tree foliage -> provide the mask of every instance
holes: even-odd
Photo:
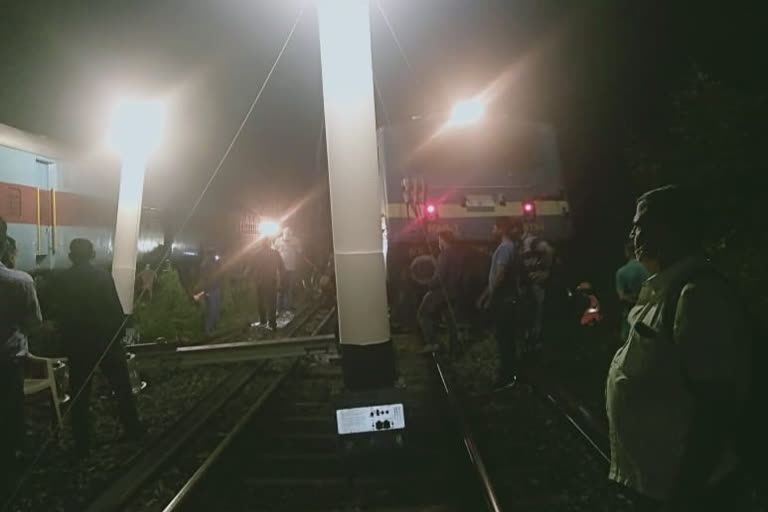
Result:
[[[169,269],[159,273],[155,287],[154,297],[150,300],[146,296],[137,307],[134,314],[134,320],[141,333],[142,338],[147,341],[161,337],[171,340],[182,338],[189,340],[198,340],[202,335],[202,323],[201,308],[194,303],[183,287],[177,271]]]
[[[768,210],[765,199],[768,166],[761,128],[768,114],[768,97],[764,92],[731,87],[696,70],[685,88],[670,98],[668,129],[636,137],[628,152],[630,168],[638,192],[670,183],[689,185],[698,191],[699,203],[693,206],[701,211],[701,219],[710,234],[709,252],[713,258],[733,280],[739,284],[747,297],[768,307],[762,292],[768,283],[768,270],[763,262],[768,246]]]

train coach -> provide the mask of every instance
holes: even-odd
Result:
[[[550,125],[514,120],[504,116],[486,117],[479,123],[463,126],[452,126],[425,119],[380,128],[378,132],[379,161],[382,184],[382,229],[387,257],[388,284],[391,304],[413,309],[415,299],[411,297],[424,291],[419,285],[427,281],[433,272],[437,233],[450,230],[465,248],[468,286],[480,289],[487,279],[490,252],[497,242],[491,234],[497,217],[521,217],[528,230],[538,234],[557,246],[571,237],[570,210],[561,169],[555,133]]]
[[[73,149],[44,137],[28,133],[0,123],[0,214],[8,224],[8,232],[17,242],[17,267],[30,272],[68,267],[68,247],[72,239],[82,237],[90,239],[94,244],[97,264],[109,266],[112,260],[120,166],[116,160],[101,158],[85,158]],[[139,252],[140,259],[169,241],[169,230],[161,211],[145,207],[142,213]],[[172,241],[172,258],[177,259],[196,257],[199,251],[199,242],[194,235]]]

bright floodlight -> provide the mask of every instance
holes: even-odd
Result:
[[[486,105],[484,100],[479,97],[475,97],[456,103],[452,109],[450,118],[448,124],[453,126],[470,124],[475,123],[482,119],[485,113],[485,109]]]
[[[113,113],[110,135],[110,143],[120,154],[123,159],[130,158],[146,159],[149,155],[160,143],[165,127],[166,109],[162,102],[155,100],[143,100],[127,99],[121,101],[117,104]]]
[[[259,233],[264,236],[269,237],[275,236],[279,234],[280,230],[280,224],[273,220],[262,220],[259,224]]]

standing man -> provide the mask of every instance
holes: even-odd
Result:
[[[649,276],[648,272],[642,264],[635,258],[634,251],[634,244],[630,239],[625,246],[625,255],[628,261],[616,271],[616,289],[620,303],[622,307],[622,312],[620,334],[622,342],[626,341],[629,333],[629,328],[628,317],[630,309],[636,304],[640,290],[644,282]]]
[[[281,283],[278,301],[278,311],[281,313],[294,310],[293,297],[293,291],[295,276],[299,262],[299,258],[302,254],[302,249],[300,240],[293,235],[293,230],[289,227],[285,227],[281,236],[275,242],[275,249],[279,252],[285,267],[285,271],[283,279]]]
[[[520,256],[521,272],[520,276],[521,300],[525,314],[525,342],[528,349],[541,348],[543,323],[546,292],[554,257],[554,250],[547,241],[526,229],[521,241]]]
[[[71,240],[69,257],[73,265],[62,273],[60,284],[59,320],[64,350],[69,360],[71,386],[74,391],[72,407],[72,424],[76,454],[82,458],[88,456],[90,445],[89,404],[93,372],[98,365],[114,392],[126,439],[137,439],[143,434],[134,402],[124,351],[121,344],[124,315],[112,278],[108,272],[91,264],[95,254],[92,243],[86,239]]]
[[[139,277],[141,284],[141,293],[147,293],[151,302],[153,295],[153,289],[155,280],[157,277],[157,273],[153,270],[151,268],[149,264],[146,264],[144,270],[140,271]]]
[[[8,267],[0,261],[0,502],[4,502],[5,495],[11,490],[16,474],[16,451],[22,448],[24,434],[24,364],[28,349],[27,336],[30,330],[40,325],[42,318],[33,279],[28,274]],[[9,248],[6,222],[0,217],[0,260],[6,261]]]
[[[631,233],[637,258],[651,276],[643,285],[636,304],[629,313],[630,335],[611,363],[606,386],[606,399],[611,459],[609,478],[635,492],[640,511],[697,511],[749,510],[742,503],[740,471],[741,459],[733,447],[739,439],[736,433],[750,380],[752,343],[741,303],[722,277],[709,268],[702,254],[703,237],[696,231],[702,224],[701,211],[691,193],[679,187],[669,186],[647,192],[638,199]]]
[[[520,350],[516,324],[519,320],[518,301],[518,246],[522,232],[522,224],[519,219],[499,218],[494,225],[493,234],[501,240],[492,257],[487,287],[477,301],[478,307],[491,310],[496,340],[500,356],[500,367],[497,388],[509,387],[517,383],[516,368]]]
[[[268,238],[260,241],[256,252],[254,265],[260,325],[265,325],[272,330],[277,330],[276,314],[277,298],[277,291],[286,273],[286,268],[278,251],[271,247]]]
[[[214,333],[219,320],[220,313],[221,283],[220,267],[218,263],[218,257],[213,250],[208,250],[205,255],[201,264],[200,275],[200,281],[198,287],[204,293],[205,301],[205,317],[204,328],[206,336],[211,337]]]
[[[431,281],[427,284],[428,290],[424,296],[417,313],[417,318],[421,329],[426,351],[433,351],[437,349],[435,337],[435,323],[440,312],[455,303],[461,278],[462,259],[453,232],[445,230],[438,233],[438,241],[440,253],[437,259],[436,269]],[[457,329],[453,313],[449,312],[450,347],[454,349],[458,348]]]

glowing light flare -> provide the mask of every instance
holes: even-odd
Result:
[[[523,207],[524,211],[528,213],[532,213],[534,208],[534,205],[531,203],[524,203]]]
[[[280,233],[281,229],[280,223],[274,220],[266,219],[260,221],[258,228],[260,235],[267,237],[271,237],[276,236]]]
[[[123,159],[140,159],[144,160],[157,148],[161,141],[165,130],[166,116],[166,107],[162,101],[154,100],[124,99],[117,103],[113,112],[109,137],[109,145],[117,151]]]
[[[139,252],[147,253],[152,251],[156,249],[160,244],[157,240],[143,238],[145,239],[139,239],[138,244],[138,248]]]
[[[483,119],[485,115],[486,105],[486,100],[479,96],[458,102],[452,108],[450,117],[447,124],[449,126],[459,126],[477,123]]]
[[[426,206],[426,210],[429,215],[431,215],[435,214],[436,210],[436,208],[434,204],[429,204]]]

